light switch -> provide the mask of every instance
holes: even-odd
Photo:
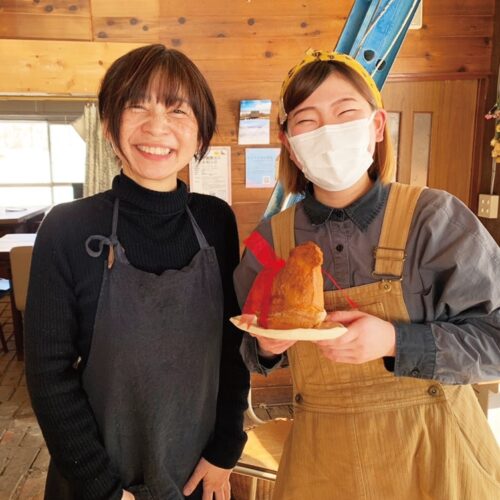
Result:
[[[494,219],[498,217],[499,195],[480,194],[479,197],[478,216],[486,218]]]

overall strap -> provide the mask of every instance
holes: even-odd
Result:
[[[417,202],[421,193],[425,188],[421,186],[414,186],[398,183],[392,183],[385,213],[378,246],[374,249],[375,263],[374,276],[402,278],[404,262],[406,255],[405,250],[410,227]]]
[[[286,260],[289,256],[290,252],[295,246],[295,234],[294,230],[295,212],[296,205],[292,205],[292,206],[272,217],[271,221],[271,225],[274,248],[275,253],[278,257]]]

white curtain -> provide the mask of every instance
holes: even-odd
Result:
[[[90,103],[85,106],[82,123],[82,134],[87,146],[85,182],[84,187],[84,196],[88,196],[111,189],[112,180],[119,172],[120,168],[113,150],[103,136],[96,103]]]

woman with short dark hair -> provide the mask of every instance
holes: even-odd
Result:
[[[238,351],[241,338],[227,320],[239,312],[231,277],[240,255],[234,215],[228,205],[215,197],[190,193],[176,175],[194,157],[203,158],[215,130],[216,112],[211,90],[196,66],[184,54],[157,44],[132,50],[113,63],[103,78],[99,95],[99,111],[105,134],[123,168],[108,192],[54,207],[40,228],[34,250],[26,319],[26,369],[28,386],[34,409],[51,455],[45,495],[46,500],[101,499],[211,499],[230,500],[229,473],[239,457],[246,438],[242,428],[249,378]]]

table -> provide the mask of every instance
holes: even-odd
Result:
[[[36,237],[36,233],[12,233],[0,237],[0,275],[8,279],[11,279],[10,257],[10,250],[15,247],[20,246],[28,246],[34,244]],[[15,306],[13,294],[11,292],[11,307],[13,326],[17,355],[18,360],[22,360],[24,356],[23,327],[22,322],[22,316]]]
[[[45,213],[52,207],[48,206],[18,207],[19,208],[13,207],[12,208],[0,206],[0,237],[6,234],[13,233],[35,233],[39,224],[45,215]]]

